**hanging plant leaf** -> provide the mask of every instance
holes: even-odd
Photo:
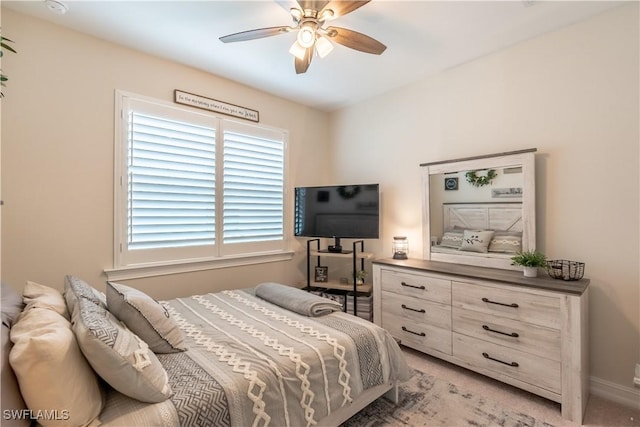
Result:
[[[0,58],[4,55],[5,50],[13,53],[17,53],[16,50],[11,47],[8,43],[15,43],[11,40],[3,36],[0,36]],[[8,77],[0,71],[0,85],[5,86],[4,82],[8,81]],[[4,97],[4,93],[0,91],[0,98]]]

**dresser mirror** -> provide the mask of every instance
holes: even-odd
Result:
[[[421,164],[423,171],[423,225],[424,259],[506,269],[519,269],[511,264],[511,258],[515,253],[535,249],[535,154],[536,148],[518,151]]]

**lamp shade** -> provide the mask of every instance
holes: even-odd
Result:
[[[301,60],[303,60],[306,52],[306,49],[296,40],[291,47],[289,51],[291,54]]]
[[[300,45],[304,48],[308,48],[312,46],[315,42],[315,29],[312,24],[305,23],[301,27],[297,35],[297,40]]]
[[[323,58],[327,56],[333,49],[333,45],[329,39],[323,36],[319,36],[316,43],[316,51],[321,58]]]

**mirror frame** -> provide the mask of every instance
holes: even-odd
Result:
[[[424,168],[422,175],[423,197],[423,259],[428,260],[513,270],[517,270],[521,267],[511,265],[510,256],[498,257],[492,257],[476,255],[439,253],[431,251],[430,196],[430,175],[463,171],[490,169],[498,169],[509,167],[521,166],[523,178],[522,199],[522,219],[523,223],[522,240],[522,251],[536,250],[535,187],[535,148],[523,150],[473,157],[425,163],[419,165]]]

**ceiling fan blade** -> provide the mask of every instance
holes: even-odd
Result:
[[[332,0],[323,8],[319,15],[321,17],[324,10],[331,9],[334,13],[332,19],[345,15],[367,4],[371,0],[356,1]]]
[[[298,0],[298,3],[303,11],[307,9],[309,9],[319,11],[323,9],[331,1],[327,0]]]
[[[303,59],[298,59],[300,58],[295,57],[295,68],[296,74],[301,74],[306,72],[311,62],[313,55],[313,47],[305,49],[305,54]]]
[[[335,42],[355,50],[361,51],[367,53],[380,55],[386,50],[386,46],[378,41],[364,34],[343,28],[331,26],[327,28],[327,36],[331,38]]]
[[[277,27],[272,27],[250,30],[232,34],[220,37],[219,40],[225,43],[244,41],[256,39],[273,36],[286,33],[291,31],[291,27],[285,26],[281,26]]]

